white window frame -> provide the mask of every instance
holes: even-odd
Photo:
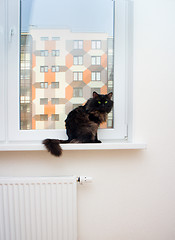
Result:
[[[83,49],[83,40],[74,40],[74,49]]]
[[[47,137],[54,138],[67,139],[66,133],[64,129],[59,130],[55,129],[51,130],[50,129],[42,130],[20,130],[20,124],[19,81],[19,60],[20,40],[19,36],[20,16],[19,17],[20,9],[20,0],[1,0],[2,4],[0,10],[0,18],[3,18],[2,26],[4,37],[1,41],[0,48],[3,46],[2,53],[0,57],[2,63],[2,58],[5,58],[4,64],[1,65],[4,71],[1,79],[3,87],[0,90],[5,89],[7,98],[5,98],[5,94],[0,94],[1,108],[4,114],[4,120],[1,119],[0,126],[2,131],[1,138],[8,142],[29,142],[38,141],[40,142]],[[128,89],[128,79],[133,70],[128,67],[132,65],[132,48],[129,52],[128,46],[133,41],[129,34],[129,29],[131,32],[132,26],[132,21],[128,21],[132,10],[132,1],[128,0],[118,0],[115,4],[115,37],[115,50],[114,54],[117,58],[115,56],[114,67],[114,93],[113,97],[114,101],[114,129],[99,129],[98,131],[99,139],[104,139],[123,140],[127,134],[126,130],[128,125],[128,119],[131,118],[128,114],[128,94],[126,89]]]
[[[73,64],[77,66],[78,65],[83,65],[83,56],[81,55],[79,56],[74,56],[73,59]]]
[[[91,47],[94,51],[94,49],[98,50],[96,49],[101,49],[101,43],[102,45],[101,40],[92,40],[91,43]]]
[[[79,81],[83,81],[83,72],[81,71],[76,71],[78,72],[73,72],[73,81],[77,81],[75,82]]]
[[[91,64],[94,65],[101,65],[101,56],[91,56]]]

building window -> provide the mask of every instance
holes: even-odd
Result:
[[[46,72],[48,72],[48,66],[40,66],[40,71],[41,73]]]
[[[59,66],[52,66],[52,72],[59,72]]]
[[[51,82],[51,88],[59,88],[59,82]]]
[[[39,120],[42,121],[48,121],[48,115],[46,114],[40,114],[39,116]]]
[[[51,98],[51,102],[53,105],[58,104],[59,104],[59,98]]]
[[[74,72],[73,75],[73,80],[76,81],[82,81],[83,79],[83,72]]]
[[[101,57],[99,56],[93,56],[92,55],[91,60],[92,65],[101,65]]]
[[[93,40],[92,39],[91,44],[92,49],[101,49],[101,40]]]
[[[59,114],[52,114],[51,116],[51,120],[54,121],[59,121]]]
[[[48,50],[40,50],[40,56],[48,56]]]
[[[0,62],[5,63],[0,65],[0,69],[2,73],[0,89],[0,104],[3,122],[0,117],[0,123],[5,125],[9,141],[40,141],[48,136],[52,138],[59,137],[61,140],[65,135],[65,128],[64,121],[73,104],[85,103],[92,96],[91,91],[92,88],[99,88],[99,93],[106,93],[115,90],[113,96],[114,102],[113,127],[112,131],[104,130],[99,131],[100,134],[99,139],[125,139],[127,126],[126,125],[128,114],[127,97],[127,83],[132,72],[132,56],[129,55],[132,53],[132,23],[129,19],[132,14],[131,4],[124,0],[110,1],[106,0],[102,0],[98,7],[93,4],[93,0],[88,0],[88,5],[93,5],[94,11],[88,12],[84,11],[86,4],[83,0],[80,7],[76,1],[69,1],[69,7],[74,14],[78,6],[83,15],[75,14],[70,22],[70,29],[60,29],[48,26],[48,20],[43,14],[45,11],[53,13],[53,18],[50,19],[50,26],[54,26],[58,13],[54,16],[53,9],[57,9],[65,15],[67,10],[66,5],[67,1],[62,1],[62,4],[55,0],[51,5],[49,1],[44,1],[42,8],[38,8],[36,4],[32,4],[33,1],[25,1],[13,0],[13,4],[4,4],[0,11],[0,16],[2,16],[2,27],[5,37],[9,34],[7,26],[13,26],[16,30],[9,45],[6,37],[2,39],[0,46]],[[60,98],[60,105],[55,105],[56,110],[59,110],[60,118],[59,124],[51,124],[50,121],[46,124],[40,123],[35,124],[38,115],[49,112],[49,121],[54,107],[51,103],[51,98]],[[21,114],[19,106],[24,103],[31,103],[31,114],[28,114],[28,119],[32,122],[31,129],[36,131],[20,131]],[[24,82],[29,89],[30,95],[20,97],[20,93],[23,92]],[[102,54],[106,54],[106,58],[110,60],[109,64],[99,65],[103,60]],[[40,50],[48,50],[49,57],[40,57]],[[52,57],[52,50],[59,50],[62,57]],[[56,74],[52,74],[52,66],[60,66],[60,71]],[[48,105],[40,105],[40,98],[48,98]],[[59,17],[59,26],[66,26],[65,18]],[[74,76],[72,72],[83,72],[83,82],[77,82],[81,80],[81,75]],[[59,79],[60,84],[60,88],[56,90],[52,82],[58,82]],[[52,40],[52,36],[61,38],[61,41],[56,42],[47,40]],[[37,25],[38,22],[47,27],[31,27],[30,24]],[[4,103],[4,92],[8,92],[8,101]],[[86,21],[89,24],[85,25],[86,12],[92,21]],[[101,70],[101,82],[99,76],[93,73]],[[114,46],[108,45],[109,39],[115,43]],[[2,138],[2,131],[4,127],[0,127],[0,141]],[[48,81],[48,90],[43,83]],[[104,51],[94,49],[98,49],[104,45]],[[104,8],[106,3],[109,8]],[[52,131],[55,127],[58,131]],[[44,128],[47,131],[39,131]],[[26,16],[28,16],[28,20],[26,23]],[[91,41],[98,41],[102,42],[100,43]],[[8,115],[3,113],[8,111]],[[115,34],[112,33],[114,28]]]
[[[83,63],[83,56],[74,56],[73,63],[74,61],[74,65],[82,65]]]
[[[83,89],[81,88],[74,88],[73,91],[73,97],[83,97]]]
[[[91,80],[94,81],[100,81],[101,79],[101,73],[99,72],[91,72]]]
[[[60,39],[60,37],[52,37],[52,40],[55,41],[59,41]]]
[[[40,105],[47,105],[48,103],[48,98],[40,98]]]
[[[48,82],[41,82],[40,84],[40,88],[48,88]]]
[[[47,37],[40,37],[40,40],[43,41],[48,41],[50,39]]]
[[[52,56],[60,56],[60,50],[52,50]]]
[[[83,49],[83,41],[81,40],[74,40],[74,49]]]

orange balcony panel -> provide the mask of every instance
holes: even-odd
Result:
[[[70,100],[73,96],[73,88],[69,85],[68,85],[65,90],[65,95],[67,100]]]
[[[49,71],[44,73],[45,78],[44,76],[45,82],[48,82],[48,86],[49,84],[50,86],[51,82],[55,82],[55,72],[52,72],[51,69],[49,69],[47,70]]]
[[[32,129],[36,129],[36,121],[33,117],[32,120]]]
[[[101,89],[101,94],[107,94],[107,86],[105,84]]]
[[[84,71],[83,74],[83,80],[87,85],[91,80],[91,71],[88,69]]]
[[[71,54],[67,54],[69,55],[66,55],[66,65],[69,69],[73,64],[73,56]]]
[[[36,90],[34,86],[32,86],[32,102],[36,97]]]
[[[101,57],[101,64],[105,69],[107,66],[107,55],[105,54],[104,53]]]
[[[33,53],[32,56],[32,70],[36,65],[36,57]]]
[[[48,117],[51,117],[52,114],[55,114],[55,105],[51,104],[51,100],[50,102],[49,100],[47,105],[44,105],[44,114],[48,114]]]

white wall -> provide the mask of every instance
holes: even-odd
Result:
[[[45,152],[0,152],[0,176],[36,176],[75,175],[86,175],[91,176],[95,179],[92,184],[78,187],[78,230],[79,240],[175,240],[175,189],[174,185],[175,181],[175,113],[174,109],[175,105],[175,0],[135,0],[135,16],[134,65],[134,134],[135,139],[146,142],[148,146],[146,150],[80,151],[65,151],[63,157],[58,159]]]

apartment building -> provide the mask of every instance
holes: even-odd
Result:
[[[72,32],[68,29],[55,29],[51,28],[47,29],[41,28],[32,28],[30,31],[30,35],[32,39],[32,74],[31,79],[32,85],[31,89],[32,95],[32,129],[64,129],[65,125],[64,121],[68,113],[74,108],[85,103],[90,96],[91,98],[93,90],[104,95],[108,90],[112,90],[113,84],[113,45],[112,47],[113,38],[111,38],[105,33],[78,33]],[[101,127],[112,127],[112,114],[109,115],[108,125],[105,124]]]

